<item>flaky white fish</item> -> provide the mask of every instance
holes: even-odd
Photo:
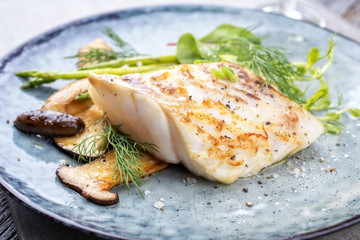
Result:
[[[228,184],[232,183],[240,177],[246,177],[256,174],[262,169],[310,145],[317,137],[323,133],[323,125],[316,117],[283,95],[273,87],[263,87],[264,81],[253,73],[239,66],[227,62],[192,65],[179,65],[174,69],[142,74],[131,74],[120,76],[90,74],[89,79],[91,86],[89,91],[93,102],[105,112],[113,124],[122,124],[121,129],[138,142],[150,142],[158,146],[158,152],[153,153],[158,159],[171,163],[181,163],[193,173],[208,179]],[[236,75],[237,81],[223,80],[209,73],[212,68],[219,69],[224,65],[232,69]]]

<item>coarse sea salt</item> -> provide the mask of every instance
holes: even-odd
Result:
[[[188,184],[195,184],[197,182],[195,178],[187,177],[187,178],[186,180]]]
[[[154,203],[154,206],[155,208],[163,210],[164,208],[164,202],[160,201],[158,201]]]
[[[298,178],[300,175],[300,173],[302,169],[300,168],[293,168],[289,170],[289,173],[295,177],[296,178]]]

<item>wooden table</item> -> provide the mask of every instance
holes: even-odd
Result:
[[[132,1],[131,3],[124,1],[102,0],[83,0],[75,1],[69,0],[57,1],[30,0],[26,1],[0,1],[0,21],[2,25],[0,29],[0,58],[13,48],[30,38],[55,26],[83,17],[104,12],[136,6],[150,5],[145,1]],[[101,239],[94,236],[90,236],[86,234],[54,222],[46,217],[37,214],[23,206],[17,201],[8,196],[0,189],[0,240],[17,239],[70,239]],[[314,5],[329,19],[330,26],[327,26],[360,42],[360,0],[317,0],[309,3]],[[317,238],[317,240],[341,240],[360,239],[360,224],[351,227],[329,235]],[[221,1],[221,4],[231,5],[250,8],[256,8],[261,5],[264,5],[275,0],[235,1],[230,0],[228,1]],[[219,1],[210,1],[200,0],[195,3],[204,3],[219,4]],[[156,0],[151,3],[160,4],[169,3],[166,1]],[[194,3],[194,1],[182,0],[177,3]],[[308,3],[310,1],[298,1]],[[67,7],[71,5],[71,10]],[[22,9],[21,13],[17,10]]]

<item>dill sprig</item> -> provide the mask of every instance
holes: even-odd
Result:
[[[118,53],[111,50],[105,49],[92,48],[85,52],[82,52],[78,54],[67,58],[79,58],[79,64],[86,65],[84,64],[91,63],[95,63],[93,64],[104,62],[113,60],[119,58],[118,55]]]
[[[137,56],[139,55],[135,49],[129,44],[122,39],[120,37],[114,30],[109,27],[102,30],[102,33],[111,39],[114,43],[117,48],[116,51],[105,49],[92,48],[88,51],[79,53],[75,55],[67,57],[65,58],[78,58],[80,59],[79,63],[84,64],[90,63],[95,64],[109,61],[121,58],[125,58]]]
[[[241,43],[236,46],[232,43],[228,42],[224,44],[230,44],[232,48],[237,48],[240,52],[234,58],[234,62],[252,70],[255,74],[265,79],[265,85],[274,84],[283,94],[299,104],[305,103],[304,93],[293,83],[296,80],[301,77],[294,66],[287,57],[284,50],[280,47],[266,46],[259,44],[255,44],[243,38],[239,38],[236,42]]]
[[[104,34],[114,41],[115,45],[119,48],[119,51],[117,51],[118,56],[125,57],[130,57],[137,56],[138,54],[136,50],[128,43],[121,39],[119,35],[111,28],[110,27],[106,27],[102,32]]]
[[[114,179],[118,179],[126,184],[128,190],[129,192],[129,183],[132,182],[136,187],[142,196],[143,195],[139,187],[144,182],[140,179],[146,174],[142,169],[143,165],[140,158],[144,156],[143,151],[153,152],[157,151],[157,146],[151,143],[146,142],[142,143],[139,143],[129,138],[129,136],[120,130],[121,125],[112,125],[109,119],[105,115],[99,120],[92,124],[97,124],[100,120],[103,131],[101,133],[93,135],[85,139],[74,148],[73,150],[78,153],[77,161],[91,161],[91,159],[96,158],[111,150],[114,152],[116,162],[113,174]]]

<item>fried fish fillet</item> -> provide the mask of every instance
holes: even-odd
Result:
[[[179,65],[174,69],[142,74],[131,74],[120,76],[90,74],[89,79],[91,86],[89,90],[93,102],[105,112],[113,124],[122,124],[122,130],[131,136],[135,140],[141,142],[151,142],[159,147],[159,151],[153,153],[157,158],[170,163],[181,163],[189,170],[195,174],[209,179],[227,184],[232,183],[240,177],[246,177],[256,174],[262,169],[310,145],[317,137],[323,133],[323,125],[317,118],[297,104],[281,94],[274,86],[264,87],[264,80],[245,68],[228,62],[191,65]],[[232,69],[236,75],[237,81],[224,80],[216,77],[209,71],[214,68],[220,70],[223,65]]]

